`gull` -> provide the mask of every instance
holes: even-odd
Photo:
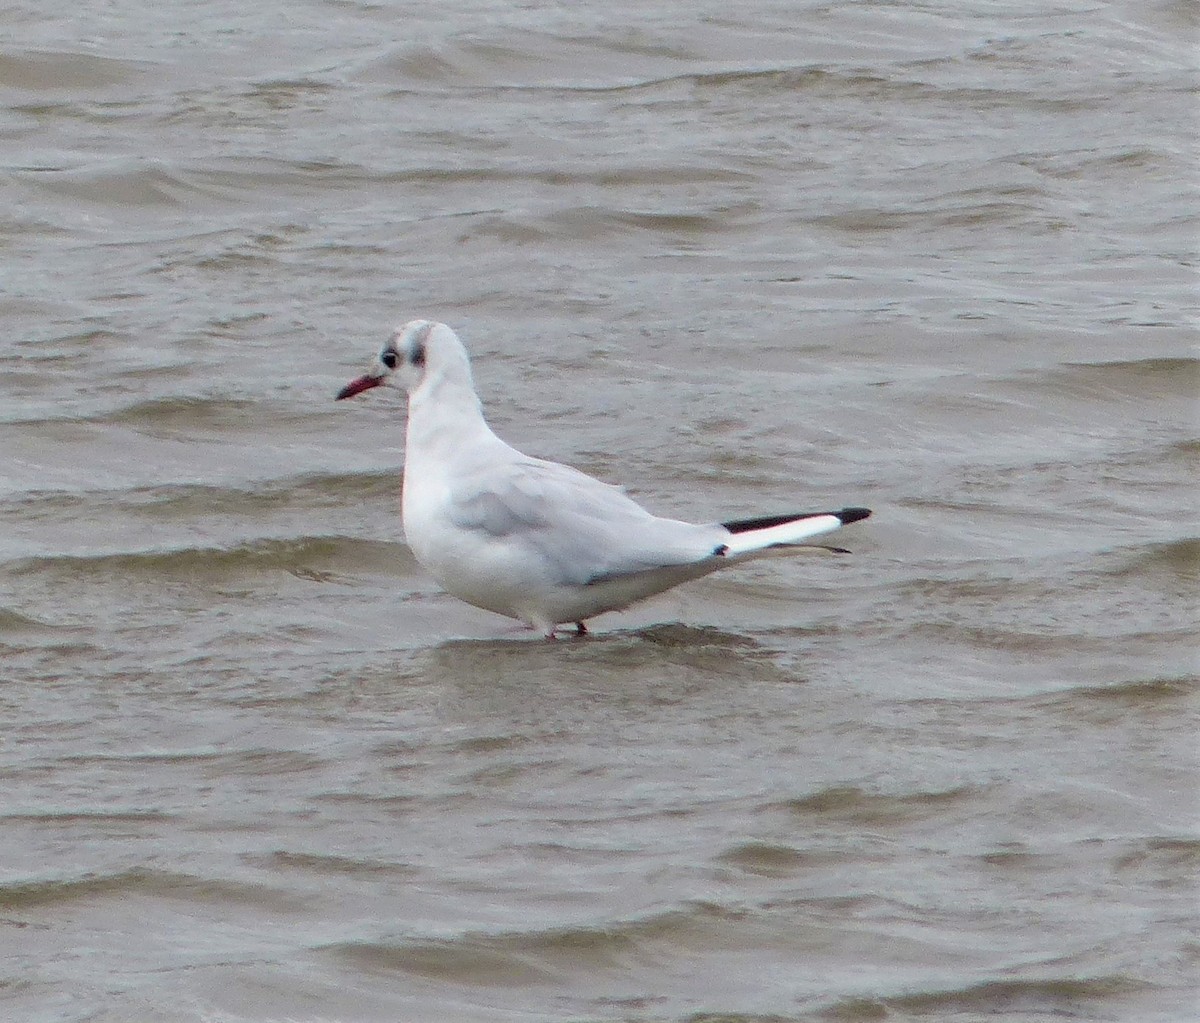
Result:
[[[365,374],[348,383],[336,396],[339,401],[383,385],[407,391],[408,409],[401,509],[406,538],[416,559],[445,591],[471,605],[518,620],[553,640],[557,626],[574,624],[578,636],[587,633],[586,621],[737,563],[775,551],[815,546],[807,541],[871,515],[867,508],[850,507],[831,512],[766,515],[717,523],[697,524],[652,515],[620,489],[563,464],[525,455],[500,439],[487,424],[474,384],[469,356],[455,332],[443,323],[415,319],[398,328]]]

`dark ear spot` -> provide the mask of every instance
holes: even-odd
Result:
[[[424,367],[426,360],[426,343],[432,331],[434,324],[426,323],[419,328],[415,333],[412,340],[412,364],[417,367]]]

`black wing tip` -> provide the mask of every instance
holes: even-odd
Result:
[[[852,507],[850,508],[845,508],[838,512],[833,513],[838,517],[843,525],[845,525],[868,518],[872,513],[870,509],[859,507]]]
[[[730,532],[734,534],[772,527],[810,517],[814,513],[790,513],[781,515],[765,516],[724,522],[720,524]]]
[[[794,513],[723,522],[722,526],[733,534],[767,528],[810,518],[826,515],[832,515],[838,518],[843,525],[862,520],[871,515],[871,509],[854,507],[834,512],[816,512]]]

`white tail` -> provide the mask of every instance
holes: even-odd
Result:
[[[731,559],[778,547],[802,545],[812,538],[835,530],[844,525],[864,519],[870,515],[870,510],[863,508],[846,508],[836,512],[800,513],[721,523],[731,534],[724,546],[723,554]]]

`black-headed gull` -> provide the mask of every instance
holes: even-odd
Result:
[[[382,384],[402,388],[409,394],[402,504],[403,528],[416,559],[446,591],[467,603],[522,621],[552,639],[557,625],[574,623],[579,634],[586,633],[585,620],[615,610],[721,568],[781,548],[804,546],[813,538],[869,516],[868,508],[847,508],[832,512],[776,515],[701,525],[654,516],[620,490],[568,466],[524,455],[497,437],[486,423],[473,381],[468,354],[454,331],[443,323],[415,319],[396,330],[366,374],[345,385],[336,398],[345,399]]]

